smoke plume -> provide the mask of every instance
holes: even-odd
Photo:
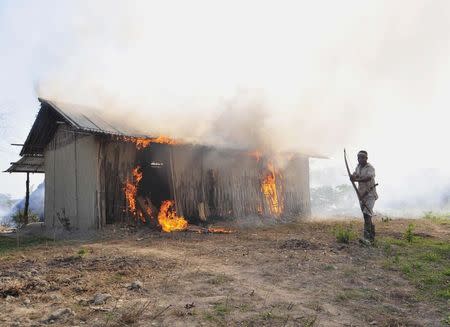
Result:
[[[339,1],[269,1],[188,1],[67,1],[53,3],[51,13],[35,7],[40,19],[35,28],[50,31],[38,41],[37,57],[48,63],[37,74],[39,97],[96,107],[111,120],[123,122],[146,134],[162,134],[195,142],[228,146],[324,154],[337,159],[315,165],[335,168],[336,175],[323,182],[318,175],[315,184],[331,184],[347,183],[341,161],[341,150],[346,145],[352,154],[362,148],[369,151],[370,160],[376,167],[381,193],[380,206],[386,206],[397,198],[413,200],[418,195],[436,198],[444,196],[450,179],[450,153],[446,152],[450,77],[450,3],[443,1]],[[423,180],[423,170],[430,174],[430,179]],[[12,15],[21,16],[20,8]]]

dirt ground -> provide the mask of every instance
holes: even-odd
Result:
[[[302,222],[253,229],[247,228],[232,234],[160,233],[142,230],[116,229],[92,241],[46,241],[36,246],[0,253],[0,326],[38,326],[50,324],[60,326],[203,326],[442,326],[445,312],[441,304],[421,299],[416,288],[400,272],[384,268],[385,255],[381,246],[371,247],[360,246],[356,239],[347,244],[337,243],[333,230],[340,222]],[[428,237],[450,241],[450,227],[422,220],[416,223],[416,232]],[[376,221],[378,237],[401,238],[410,220],[396,220],[385,223]],[[105,302],[93,303],[95,294],[109,294]],[[349,226],[359,232],[363,225],[353,221]]]

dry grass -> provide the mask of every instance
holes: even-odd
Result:
[[[402,236],[412,220],[394,220],[387,222],[377,222],[378,247],[362,247],[350,239],[348,244],[337,243],[334,232],[341,223],[329,222],[311,222],[243,230],[231,235],[163,234],[140,230],[139,234],[113,234],[93,242],[59,242],[33,241],[31,246],[16,248],[7,242],[0,241],[0,302],[0,325],[9,325],[16,322],[24,326],[37,325],[56,309],[68,307],[77,314],[64,322],[55,321],[55,325],[115,326],[186,325],[224,326],[231,325],[256,326],[295,326],[368,325],[375,321],[378,326],[401,325],[442,325],[448,316],[446,301],[433,286],[448,281],[448,271],[437,274],[440,268],[448,264],[448,254],[445,245],[449,243],[450,229],[448,225],[426,219],[414,221],[413,241],[409,243]],[[109,293],[113,297],[103,305],[95,307],[91,301],[96,293]],[[143,289],[131,290],[126,286],[137,279],[143,282]],[[362,222],[347,224],[355,232],[362,230]],[[419,287],[428,279],[430,287]]]

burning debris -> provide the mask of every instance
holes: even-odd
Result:
[[[188,223],[183,216],[177,216],[176,211],[174,205],[174,201],[166,200],[161,205],[160,210],[158,216],[158,221],[163,231],[165,232],[182,231],[187,229]]]

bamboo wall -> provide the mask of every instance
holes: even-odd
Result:
[[[262,179],[266,171],[267,163],[263,158],[258,160],[242,152],[232,151],[222,151],[205,147],[175,146],[171,149],[173,185],[177,209],[185,216],[191,218],[202,218],[203,214],[207,217],[243,217],[253,215],[261,215],[268,216],[272,215],[269,205],[261,190]],[[280,168],[276,178],[277,191],[280,204],[284,208],[283,215],[299,217],[310,215],[309,174],[308,158],[296,156],[289,160],[284,168]]]
[[[136,154],[137,150],[134,144],[125,142],[100,138],[99,164],[98,181],[101,192],[99,203],[100,221],[100,226],[113,223],[125,223],[130,222],[132,217],[130,217],[126,209],[126,202],[123,189],[127,178],[131,178],[131,171],[135,168]]]
[[[170,199],[175,201],[177,212],[192,221],[205,220],[215,217],[221,218],[242,217],[254,215],[271,216],[270,208],[261,190],[261,182],[268,163],[262,159],[258,160],[242,152],[229,150],[219,150],[203,146],[183,145],[151,145],[143,150],[137,150],[133,143],[114,141],[103,141],[100,147],[99,163],[99,184],[102,191],[98,202],[101,221],[100,225],[119,222],[123,223],[135,221],[127,212],[123,189],[126,179],[131,177],[131,170],[140,164],[144,173],[144,177],[139,187],[138,196],[150,199],[154,206],[159,207],[161,198],[157,202],[145,186],[146,174],[150,174],[154,171],[144,168],[152,159],[162,162],[167,170],[167,182],[170,188]],[[283,216],[300,217],[310,215],[309,174],[308,158],[297,156],[287,163],[276,176],[278,197],[284,209]]]

